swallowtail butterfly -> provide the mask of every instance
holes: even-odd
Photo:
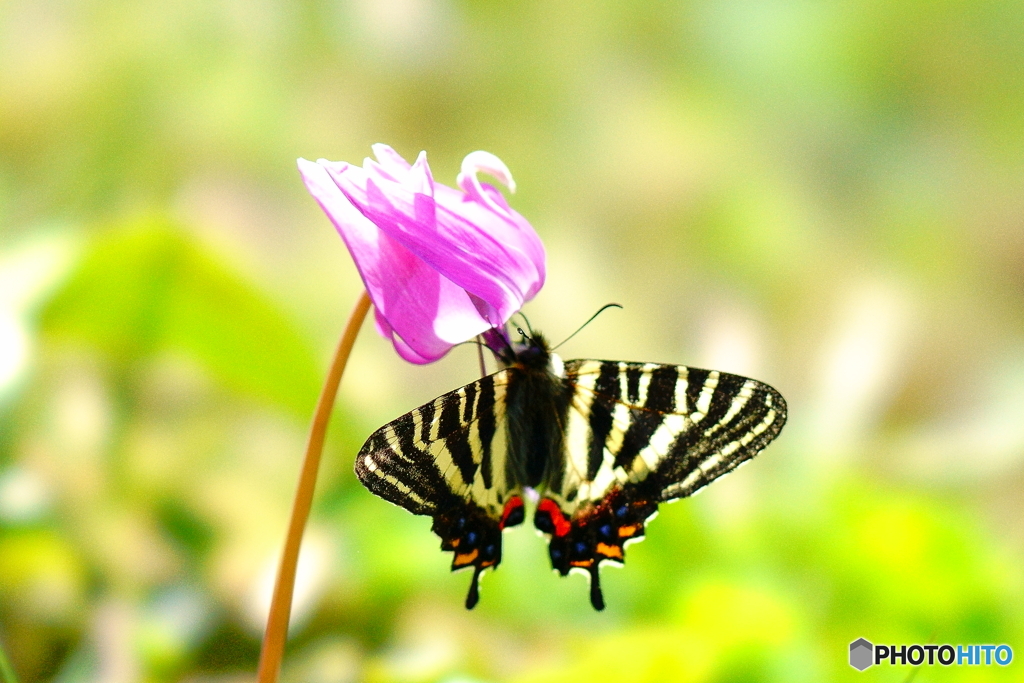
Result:
[[[504,369],[442,396],[374,431],[359,452],[355,467],[358,478],[371,492],[416,514],[431,516],[443,550],[455,552],[451,570],[474,569],[465,605],[471,609],[477,604],[479,574],[501,562],[502,531],[525,521],[527,489],[539,495],[533,519],[535,527],[548,537],[551,564],[562,576],[579,569],[590,576],[590,601],[597,611],[605,607],[598,574],[601,562],[623,563],[627,543],[641,539],[659,504],[686,497],[757,455],[778,435],[786,420],[786,402],[776,390],[762,382],[727,373],[672,365],[591,360],[562,361],[536,333],[502,353]]]

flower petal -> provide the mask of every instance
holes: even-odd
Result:
[[[474,191],[471,195],[434,183],[424,153],[403,177],[398,177],[398,164],[384,152],[387,166],[367,160],[360,174],[351,166],[326,165],[333,179],[353,204],[378,227],[453,282],[486,302],[492,310],[488,317],[494,326],[502,324],[539,290],[544,280],[544,251],[537,234],[522,217],[510,209],[501,194],[491,186],[467,183]]]
[[[394,175],[399,176],[410,170],[410,165],[404,158],[388,145],[377,143],[371,147],[380,165]]]
[[[400,355],[414,363],[430,362],[443,356],[452,346],[475,336],[491,326],[467,292],[419,258],[403,245],[380,230],[353,204],[339,186],[338,179],[357,182],[360,176],[365,177],[364,170],[344,163],[333,163],[321,160],[317,164],[300,158],[298,165],[306,186],[334,224],[349,250],[375,307],[378,331],[385,337],[390,337]]]
[[[435,186],[435,198],[444,215],[439,215],[439,221],[464,221],[469,224],[462,229],[467,230],[473,225],[477,226],[496,248],[504,253],[505,260],[498,260],[495,265],[514,282],[518,290],[522,292],[522,300],[516,310],[535,295],[544,283],[546,254],[540,238],[525,219],[509,207],[500,191],[488,184],[480,184],[480,191],[487,199],[486,204],[467,195],[442,185]],[[490,207],[499,206],[500,212],[496,212]]]

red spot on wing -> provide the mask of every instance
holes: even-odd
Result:
[[[499,529],[503,529],[511,514],[512,514],[518,509],[522,509],[524,506],[523,500],[518,496],[513,496],[505,504],[501,520],[499,525]]]
[[[555,536],[560,537],[564,536],[569,533],[571,526],[570,522],[567,520],[557,504],[552,500],[548,498],[544,498],[539,502],[538,509],[548,513],[553,523]]]

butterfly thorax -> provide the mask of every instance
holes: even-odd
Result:
[[[507,390],[507,406],[509,445],[507,469],[510,478],[524,486],[541,489],[556,471],[560,471],[563,461],[564,421],[571,398],[571,391],[561,380],[561,360],[551,352],[542,335],[535,335],[524,343],[513,346],[508,369],[510,374]]]
[[[512,342],[502,335],[498,335],[501,344],[500,348],[491,347],[499,363],[505,367],[513,367],[541,370],[549,367],[553,355],[544,336],[534,332],[532,337],[524,336],[522,342]]]

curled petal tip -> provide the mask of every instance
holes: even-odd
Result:
[[[479,172],[487,173],[509,188],[510,192],[514,193],[516,188],[515,182],[507,166],[495,155],[482,150],[478,150],[468,154],[463,160],[457,182],[465,191],[470,192],[468,184],[479,190],[479,181],[476,176]]]

